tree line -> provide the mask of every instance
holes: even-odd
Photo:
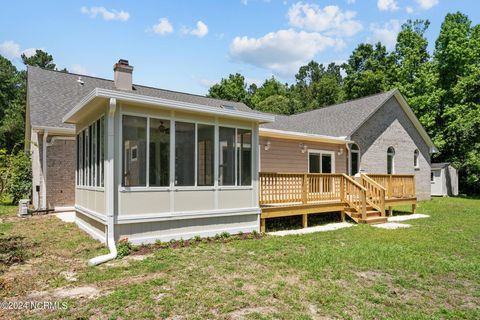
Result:
[[[394,49],[389,51],[380,43],[375,44],[361,43],[355,48],[346,62],[340,65],[332,62],[326,66],[313,61],[299,68],[293,84],[282,83],[273,77],[267,79],[259,86],[252,84],[248,86],[242,74],[231,74],[209,89],[208,96],[227,100],[243,102],[255,110],[281,114],[294,114],[397,88],[401,91],[440,151],[433,155],[432,161],[450,161],[459,169],[462,193],[480,193],[480,25],[473,25],[467,15],[459,12],[446,14],[432,53],[428,52],[428,41],[425,36],[430,24],[428,20],[410,20],[403,24]],[[0,55],[0,149],[6,150],[6,154],[16,153],[23,148],[25,132],[26,88],[26,71],[17,69],[10,61]],[[33,65],[52,70],[58,70],[51,55],[38,49],[35,55],[30,57],[22,55],[24,65]]]
[[[437,162],[443,161],[452,163],[459,171],[461,192],[472,194],[480,192],[480,25],[473,25],[467,15],[457,12],[447,14],[444,19],[432,55],[428,49],[428,41],[425,34],[431,23],[427,20],[409,20],[403,24],[397,38],[395,48],[389,52],[383,44],[360,43],[353,51],[346,62],[342,64],[331,63],[326,66],[313,61],[299,68],[293,84],[283,83],[272,77],[266,80],[259,86],[252,84],[248,86],[242,74],[231,74],[210,88],[207,95],[211,97],[243,102],[255,110],[279,114],[292,114],[312,110],[396,88],[400,90],[438,148],[438,153],[432,154],[432,161]]]

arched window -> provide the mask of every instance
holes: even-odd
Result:
[[[394,169],[394,162],[395,150],[393,147],[389,147],[387,150],[387,174],[393,174],[395,170]]]
[[[419,151],[417,148],[414,152],[414,168],[418,169],[419,167]]]
[[[359,148],[357,144],[352,144],[350,147],[350,175],[352,176],[358,173],[360,169],[360,152]]]

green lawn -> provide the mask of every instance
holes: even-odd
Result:
[[[241,240],[224,243],[209,243],[174,249],[160,249],[140,261],[132,256],[98,267],[86,267],[87,258],[106,252],[105,248],[89,238],[73,225],[63,223],[51,216],[23,219],[6,216],[11,226],[4,231],[3,238],[14,235],[23,236],[27,255],[24,262],[4,269],[0,284],[0,300],[32,300],[31,291],[39,291],[43,300],[67,302],[67,309],[54,311],[3,311],[5,318],[118,318],[225,319],[319,319],[340,318],[363,319],[403,318],[416,319],[480,319],[480,199],[438,198],[418,205],[418,213],[429,214],[430,218],[406,221],[413,226],[409,229],[383,230],[365,225],[329,232],[279,238],[268,236],[258,240]],[[90,297],[59,297],[54,288],[80,288],[94,290],[95,295]],[[67,280],[66,270],[75,277],[75,281]]]

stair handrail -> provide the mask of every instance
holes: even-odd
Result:
[[[342,174],[343,178],[346,183],[343,184],[343,188],[342,193],[345,193],[343,198],[346,203],[350,206],[354,208],[361,214],[362,220],[366,220],[366,199],[367,189],[359,183],[346,174]],[[350,185],[359,190],[359,198],[358,200],[359,204],[356,204],[355,201],[351,200],[348,193],[349,190],[348,185]]]
[[[385,216],[385,202],[386,188],[385,188],[367,175],[362,173],[360,176],[362,184],[367,190],[367,195],[366,200],[369,205],[378,210],[381,214],[381,216]]]

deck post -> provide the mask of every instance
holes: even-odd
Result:
[[[362,189],[361,196],[361,212],[362,220],[366,220],[367,219],[366,212],[366,192],[363,190]]]
[[[342,210],[341,213],[341,221],[344,222],[345,222],[345,210]]]
[[[344,198],[345,194],[344,190],[345,186],[345,183],[344,178],[345,177],[341,176],[340,181],[340,200],[342,203],[346,200]]]
[[[302,226],[303,228],[307,228],[308,226],[308,216],[307,214],[303,214],[302,217]]]
[[[388,186],[387,190],[388,194],[388,198],[391,198],[392,196],[392,174],[389,175]]]
[[[393,212],[392,206],[389,206],[388,209],[388,215],[391,216],[392,216]]]
[[[303,179],[303,187],[302,200],[303,204],[306,204],[308,201],[308,194],[307,196],[308,190],[308,175],[306,174],[304,174]]]
[[[266,229],[266,222],[265,220],[267,219],[261,218],[260,219],[260,231],[261,233],[265,233]]]
[[[414,204],[416,203],[412,204],[412,213],[415,214],[416,212],[416,204]]]

